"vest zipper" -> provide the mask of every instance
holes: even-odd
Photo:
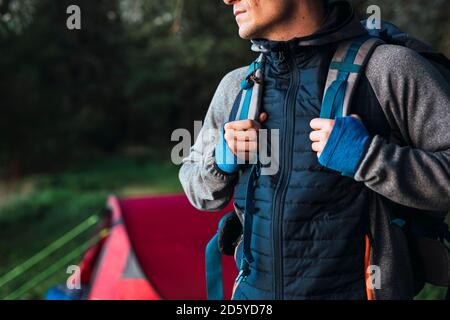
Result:
[[[284,203],[291,173],[295,123],[295,105],[299,82],[299,74],[293,58],[288,50],[282,57],[287,64],[291,78],[284,106],[284,119],[281,130],[282,134],[280,144],[280,177],[275,191],[273,205],[273,219],[272,224],[273,228],[272,232],[273,236],[273,257],[274,281],[273,285],[274,289],[274,300],[280,300],[284,298],[283,260],[282,248],[283,242],[283,229],[282,231]]]

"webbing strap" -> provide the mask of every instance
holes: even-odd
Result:
[[[250,174],[248,179],[247,186],[245,203],[244,216],[244,226],[243,249],[243,254],[245,259],[248,263],[252,263],[254,260],[253,256],[251,252],[251,241],[253,221],[254,201],[254,194],[257,180],[260,174],[260,168],[258,163],[252,166]]]
[[[206,289],[208,300],[224,300],[223,294],[222,273],[222,255],[219,249],[219,233],[216,233],[208,243],[206,247],[206,253],[205,257],[206,267]]]
[[[227,121],[231,122],[233,121],[237,118],[237,114],[239,110],[240,106],[241,98],[242,100],[243,91],[241,90],[238,95],[234,102],[232,109],[229,116],[229,120]]]
[[[254,195],[256,182],[260,174],[260,163],[258,155],[255,164],[252,165],[249,177],[247,183],[245,203],[244,214],[243,243],[243,263],[241,266],[241,274],[245,265],[245,273],[249,272],[248,265],[254,261],[251,251],[251,242],[253,222],[254,201]],[[257,118],[258,112],[258,106],[261,100],[263,71],[264,65],[264,56],[261,55],[250,67],[245,80],[240,86],[244,88],[244,82],[248,84],[252,76],[259,78],[259,82],[251,81],[251,87],[246,93],[241,110],[241,116],[240,120],[251,118]],[[248,111],[251,107],[253,112]]]
[[[252,63],[249,67],[246,76],[241,83],[241,89],[239,94],[235,101],[229,117],[229,122],[233,121],[249,119],[257,120],[259,113],[259,107],[262,91],[262,86],[263,68],[265,61],[264,56],[260,55],[257,60]]]
[[[255,74],[256,71],[261,68],[262,64],[262,57],[260,57],[250,65],[248,69],[246,77],[242,80],[241,85],[241,89],[246,90],[254,86],[254,82],[251,77]]]
[[[234,103],[228,121],[243,120],[251,118],[255,120],[259,112],[258,108],[262,91],[262,68],[264,63],[264,57],[261,55],[258,59],[250,65],[246,77],[241,83],[241,90]],[[224,300],[222,272],[222,255],[219,249],[219,231],[218,231],[208,243],[206,249],[206,270],[207,296],[209,300]],[[254,190],[255,180],[259,174],[259,167],[256,163],[251,170],[247,186],[247,193],[244,218],[244,257],[240,274],[244,271],[248,271],[248,263],[253,261],[250,250],[252,227],[253,198]],[[232,212],[222,217],[219,223],[218,230],[221,230],[222,225],[228,216],[235,213]],[[255,82],[258,77],[261,81]]]
[[[347,84],[350,73],[360,73],[363,66],[355,64],[355,60],[362,46],[369,39],[368,35],[355,39],[348,48],[345,57],[342,61],[333,61],[330,66],[330,70],[337,70],[338,72],[336,79],[332,82],[330,86],[326,91],[323,103],[322,105],[320,117],[327,119],[333,119],[343,115],[343,108],[345,96],[347,88]]]
[[[239,115],[239,120],[243,120],[248,119],[249,112],[251,101],[252,96],[253,92],[253,87],[252,87],[247,90],[245,90],[245,94],[244,99],[242,106],[241,111]]]
[[[207,294],[207,298],[210,300],[223,300],[224,298],[223,292],[222,275],[222,257],[221,253],[218,248],[218,232],[213,237],[208,243],[206,249],[206,272]]]
[[[222,273],[222,255],[219,249],[219,233],[225,222],[231,215],[235,214],[234,211],[228,213],[222,217],[218,224],[218,230],[211,240],[210,240],[207,245],[205,254],[206,270],[207,296],[208,300],[223,300],[224,298],[223,286]]]
[[[346,89],[347,85],[346,86],[349,73],[343,72],[338,75],[338,79],[333,82],[330,87],[327,91],[321,110],[321,118],[329,119],[333,119],[339,116],[342,116],[342,107]]]
[[[361,70],[361,65],[351,64],[353,63],[339,62],[332,62],[330,65],[330,69],[334,69],[339,71],[351,73],[359,73]]]

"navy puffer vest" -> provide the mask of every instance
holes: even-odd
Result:
[[[365,241],[368,225],[367,210],[369,191],[364,185],[320,165],[316,153],[312,151],[309,137],[311,120],[319,117],[323,93],[330,63],[337,44],[300,46],[295,40],[286,42],[267,42],[269,48],[265,54],[267,58],[264,77],[264,91],[261,110],[268,113],[269,119],[263,124],[264,129],[279,129],[280,139],[280,167],[278,173],[272,176],[260,175],[255,185],[253,217],[250,249],[254,260],[250,265],[250,273],[239,282],[234,294],[233,299],[367,299],[364,273]],[[243,168],[234,196],[235,206],[242,212],[245,206],[247,183],[251,167]],[[368,94],[367,78],[361,86],[367,94],[358,94],[367,106],[377,104],[374,95]],[[237,249],[237,266],[242,258],[242,244]]]

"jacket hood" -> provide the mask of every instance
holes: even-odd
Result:
[[[251,40],[253,51],[261,53],[275,51],[282,51],[285,47],[308,46],[314,46],[330,44],[353,38],[362,35],[367,34],[367,31],[356,16],[353,6],[348,1],[338,1],[332,3],[328,6],[327,15],[322,25],[314,34],[304,37],[296,38],[286,41],[275,41],[264,39],[255,39]]]

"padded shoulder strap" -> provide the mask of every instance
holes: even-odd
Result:
[[[256,61],[255,61],[250,65],[246,76],[241,83],[241,91],[236,99],[232,110],[230,114],[229,121],[233,121],[249,119],[257,120],[260,112],[260,104],[263,88],[263,84],[264,56],[261,54]]]
[[[376,47],[384,42],[380,39],[368,36],[363,36],[343,43],[339,45],[331,63],[327,79],[321,111],[320,118],[333,119],[339,116],[347,116],[349,111],[349,107],[351,103],[357,84],[372,54]]]

